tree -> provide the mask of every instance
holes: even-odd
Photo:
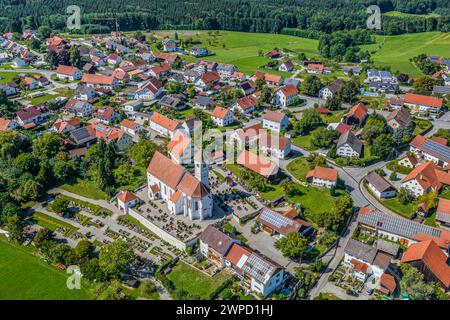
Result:
[[[45,25],[41,26],[36,30],[36,32],[37,36],[42,39],[46,39],[51,37],[52,32],[51,28]]]
[[[421,203],[425,204],[426,207],[430,209],[437,207],[439,199],[438,198],[438,194],[435,192],[427,192],[429,193],[425,193],[418,198],[418,202]]]
[[[77,245],[74,249],[74,252],[77,259],[79,263],[83,263],[88,261],[88,260],[92,258],[95,247],[91,242],[86,239],[82,239]]]
[[[318,128],[312,132],[311,137],[311,144],[316,147],[319,148],[329,148],[338,137],[339,139],[339,134],[334,130],[330,130],[324,127],[320,127]]]
[[[296,259],[300,258],[303,253],[305,252],[308,247],[308,242],[306,238],[302,236],[297,232],[291,232],[286,236],[280,239],[275,242],[275,247],[281,251],[284,257],[291,259]]]
[[[422,273],[414,267],[408,264],[401,263],[400,267],[402,274],[402,278],[400,282],[401,291],[411,296],[416,300],[429,300],[433,298],[435,290],[433,283],[428,283],[424,281],[424,277]]]
[[[398,179],[397,174],[395,171],[392,171],[389,177],[390,180],[393,181],[397,180]]]
[[[339,94],[340,98],[345,102],[352,103],[356,101],[356,97],[360,94],[360,84],[358,80],[354,79],[344,83],[338,94]]]
[[[419,89],[427,91],[432,91],[435,81],[430,77],[425,76],[417,79],[416,80],[412,85],[414,89]]]
[[[51,210],[58,214],[58,215],[62,216],[69,212],[69,201],[59,196],[55,198],[55,199],[50,205]]]
[[[120,278],[121,274],[125,272],[128,266],[134,261],[135,257],[133,252],[129,245],[121,240],[115,241],[114,242],[103,247],[100,252],[99,257],[99,266],[100,268],[107,278],[111,279],[114,278]]]
[[[395,142],[390,134],[380,134],[373,142],[373,143],[371,151],[371,155],[376,156],[382,158],[386,158],[394,149]]]
[[[131,159],[133,160],[143,167],[147,167],[154,154],[157,149],[157,144],[150,140],[146,140],[142,139],[144,140],[140,140],[135,144],[131,147],[130,152]]]
[[[46,133],[35,140],[33,146],[34,151],[38,156],[48,158],[53,158],[56,154],[64,149],[63,139],[56,133]]]
[[[414,201],[415,201],[415,197],[413,193],[410,190],[403,187],[399,189],[398,194],[398,198],[401,204],[405,205]]]
[[[14,242],[21,243],[23,242],[24,236],[24,224],[21,218],[17,215],[13,215],[13,216],[8,217],[6,221],[6,229],[8,230],[9,234],[9,240]]]
[[[302,135],[307,134],[319,126],[323,123],[323,121],[319,113],[314,109],[306,109],[303,113],[302,117],[299,121],[294,124],[294,130],[296,134],[298,134]]]
[[[323,87],[322,83],[318,77],[314,75],[313,75],[306,77],[301,86],[301,92],[306,95],[311,96],[317,97],[321,88]]]
[[[4,204],[2,210],[0,210],[0,224],[4,223],[9,219],[7,218],[17,215],[18,217],[21,213],[21,211],[20,207],[11,201]]]
[[[78,46],[75,45],[71,47],[69,51],[69,60],[71,65],[75,67],[80,68],[81,64],[81,59],[79,50]]]

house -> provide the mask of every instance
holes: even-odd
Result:
[[[12,60],[12,64],[13,68],[19,68],[26,67],[28,65],[27,62],[19,58],[16,58]]]
[[[119,129],[102,124],[102,123],[95,122],[90,125],[93,128],[94,134],[98,140],[103,139],[107,143],[114,143],[120,151],[125,150],[128,146],[132,144],[132,137],[123,131]]]
[[[160,105],[163,107],[172,109],[180,111],[185,109],[189,107],[188,106],[185,102],[185,96],[178,94],[169,94],[171,95],[166,95],[161,98],[160,101]]]
[[[162,95],[163,91],[163,87],[162,83],[155,78],[150,78],[149,80],[145,82],[140,84],[134,94],[134,95],[129,96],[135,99],[144,100],[153,100],[158,98]]]
[[[257,124],[243,128],[239,128],[234,131],[231,135],[230,138],[230,142],[236,142],[239,149],[243,149],[244,147],[254,143],[258,138],[263,129],[260,123],[257,123]]]
[[[216,84],[221,80],[220,76],[217,72],[213,71],[214,72],[210,72],[202,74],[195,82],[195,84],[196,88],[202,91],[206,91]]]
[[[75,130],[71,131],[67,140],[67,142],[71,147],[79,149],[79,148],[84,147],[88,147],[96,141],[97,139],[94,128],[91,126],[86,126]]]
[[[57,77],[60,79],[67,79],[71,81],[80,80],[82,76],[82,74],[81,70],[75,67],[62,65],[59,65],[56,71]]]
[[[366,81],[367,83],[372,82],[379,82],[387,84],[397,84],[398,82],[396,78],[388,71],[382,71],[375,69],[369,69],[367,72],[367,76]]]
[[[264,115],[262,119],[263,128],[271,130],[277,132],[279,132],[288,128],[289,124],[289,120],[287,116],[283,113],[269,110]]]
[[[434,228],[402,217],[389,215],[376,210],[372,210],[367,208],[362,208],[359,212],[357,219],[358,224],[361,230],[369,234],[377,236],[384,237],[388,240],[393,242],[397,242],[406,247],[414,243],[432,239],[444,250],[448,250],[450,243],[450,231]]]
[[[150,199],[161,199],[167,203],[169,211],[173,214],[182,214],[192,220],[198,219],[203,220],[211,217],[213,213],[213,200],[208,189],[208,165],[203,162],[198,157],[194,157],[195,177],[186,171],[184,167],[176,163],[157,151],[154,155],[147,169],[148,183],[148,195]]]
[[[236,102],[232,107],[232,111],[237,110],[241,113],[246,115],[250,115],[258,106],[258,99],[252,96],[244,96],[246,97],[239,98]]]
[[[399,108],[390,113],[387,118],[387,124],[394,130],[396,130],[400,128],[405,128],[407,124],[411,121],[411,116],[408,110],[404,108]]]
[[[25,77],[22,81],[23,87],[27,90],[35,90],[39,88],[40,88],[39,82],[34,78],[32,77]]]
[[[450,288],[450,267],[447,262],[449,257],[442,251],[434,240],[428,240],[413,244],[409,247],[402,257],[401,262],[406,263],[411,265],[423,273],[425,281],[430,281],[437,282],[447,292]]]
[[[136,138],[139,133],[141,130],[142,129],[140,124],[139,124],[134,121],[128,119],[124,119],[121,123],[121,130],[128,134],[134,138]]]
[[[381,275],[380,280],[380,286],[378,289],[378,291],[387,296],[391,296],[395,291],[397,287],[397,283],[395,277],[394,277],[390,274],[385,272]]]
[[[128,214],[129,209],[135,207],[140,201],[140,200],[137,196],[132,193],[128,191],[121,191],[119,195],[117,197],[117,204],[119,209],[121,213],[126,214]]]
[[[131,101],[128,101],[122,104],[121,109],[122,107],[122,110],[129,114],[133,114],[138,111],[143,107],[143,102],[139,100],[135,100]]]
[[[369,82],[368,86],[370,91],[373,92],[375,92],[387,94],[394,94],[398,93],[398,87],[396,84],[379,82]]]
[[[345,253],[343,263],[348,266],[352,267],[352,275],[361,282],[365,282],[369,276],[373,275],[378,280],[388,268],[391,262],[392,256],[378,249],[377,248],[361,242],[355,239],[350,239],[345,247],[344,252]]]
[[[281,159],[285,159],[291,151],[291,143],[289,139],[283,136],[261,133],[258,137],[258,145],[260,152],[261,152],[268,156]]]
[[[81,80],[81,82],[85,84],[87,87],[98,88],[102,88],[112,90],[116,89],[118,86],[118,80],[113,76],[109,76],[101,74],[84,74]]]
[[[167,145],[168,152],[171,159],[178,164],[191,164],[192,162],[193,150],[194,146],[191,139],[189,135],[185,134],[182,130],[177,130],[172,138]]]
[[[110,124],[114,122],[115,120],[119,118],[119,114],[111,107],[106,106],[104,107],[99,107],[93,110],[93,116],[99,121],[106,124]]]
[[[439,94],[443,96],[450,94],[450,85],[442,86],[435,86],[437,85],[433,86],[433,94]]]
[[[268,178],[277,174],[279,169],[278,165],[266,158],[259,156],[254,153],[247,150],[243,150],[236,159],[236,163],[254,172],[259,174],[264,177]]]
[[[216,70],[222,79],[226,79],[231,78],[231,76],[235,73],[237,69],[234,65],[230,64],[218,63],[216,67]]]
[[[269,74],[265,73],[263,79],[268,85],[277,86],[281,85],[282,81],[282,77],[279,75],[277,75]]]
[[[272,236],[279,238],[284,237],[293,232],[302,234],[303,235],[307,234],[312,228],[312,225],[305,221],[300,219],[299,220],[295,219],[296,215],[298,214],[295,209],[289,209],[283,212],[279,212],[268,208],[262,208],[259,212],[256,222],[260,225],[260,229]],[[294,213],[294,216],[291,216],[291,213]]]
[[[169,75],[171,72],[172,68],[169,64],[163,63],[163,64],[151,67],[148,73],[149,73],[152,77],[159,78]]]
[[[292,85],[286,85],[275,91],[274,96],[274,104],[278,106],[287,107],[293,104],[298,96],[298,88]]]
[[[450,226],[450,200],[448,200],[443,198],[439,198],[439,201],[438,206],[436,210],[436,221],[447,227]]]
[[[418,166],[411,171],[401,182],[401,186],[411,191],[416,197],[432,191],[437,192],[445,185],[450,185],[450,173],[445,172],[437,169],[436,165],[431,161],[429,161]]]
[[[409,92],[404,95],[404,105],[409,108],[416,113],[429,113],[436,114],[440,113],[443,105],[443,98],[439,98],[431,96],[427,96],[423,95],[410,93]]]
[[[172,138],[176,130],[181,128],[181,124],[177,121],[171,119],[157,112],[154,112],[151,116],[149,122],[149,127],[157,132],[161,135],[167,137]]]
[[[280,66],[279,67],[279,71],[286,72],[290,72],[295,69],[293,68],[295,67],[292,61],[291,60],[287,60],[283,62],[282,62]]]
[[[202,255],[217,266],[217,267],[221,268],[225,267],[225,257],[231,247],[234,243],[241,244],[240,240],[232,238],[227,234],[221,231],[216,227],[212,225],[208,225],[204,231],[201,234],[199,238],[199,250]]]
[[[266,53],[265,56],[266,57],[272,59],[276,59],[281,57],[281,52],[279,50],[275,49],[271,51]]]
[[[365,180],[367,184],[367,187],[380,199],[384,199],[388,198],[395,197],[396,193],[396,189],[385,179],[376,172],[374,171],[365,177]]]
[[[82,70],[84,73],[93,74],[95,73],[95,68],[92,64],[88,63],[87,63],[83,66]]]
[[[218,106],[216,106],[213,111],[211,115],[211,118],[214,124],[221,127],[227,126],[233,123],[234,119],[233,114],[229,109]]]
[[[107,63],[114,66],[120,64],[122,62],[122,58],[116,54],[115,54],[112,53],[107,56]]]
[[[315,186],[322,187],[330,189],[336,187],[338,179],[338,171],[334,169],[318,166],[317,165],[314,169],[309,171],[306,175],[306,181],[311,184]]]
[[[193,47],[189,50],[189,54],[192,56],[197,57],[205,56],[209,54],[208,50],[206,48],[202,47]]]
[[[405,155],[398,160],[398,164],[405,167],[413,169],[418,163],[418,161],[417,159],[414,155],[407,153]]]
[[[327,127],[328,130],[334,130],[338,132],[340,134],[342,134],[348,131],[350,131],[352,130],[352,126],[345,124],[341,122],[337,123],[330,123]],[[316,110],[317,112],[317,109]]]
[[[239,84],[239,87],[244,94],[246,96],[251,94],[255,92],[256,90],[256,84],[251,80],[247,80]]]
[[[344,117],[343,116],[342,122],[349,125],[357,125],[361,128],[363,125],[365,121],[368,116],[368,109],[365,105],[365,104],[360,102],[351,108]]]
[[[204,109],[208,109],[211,105],[212,107],[212,98],[203,96],[196,96],[195,99],[195,107]]]
[[[341,157],[348,157],[346,158],[355,157],[359,157],[362,155],[363,145],[361,141],[353,134],[351,130],[342,133],[338,140],[336,150],[336,154]]]
[[[14,130],[19,125],[13,120],[9,120],[2,117],[0,117],[0,132],[6,131],[9,130]]]
[[[63,134],[68,133],[80,127],[82,125],[81,124],[80,120],[76,118],[73,118],[69,120],[58,119],[53,125],[51,129],[50,127],[50,131],[60,133],[58,134]]]
[[[319,91],[319,97],[323,99],[328,99],[333,97],[340,91],[344,84],[343,80],[339,79],[337,79],[326,86]]]
[[[174,40],[167,38],[165,38],[162,42],[163,47],[163,51],[166,52],[173,52],[177,51],[177,44]]]
[[[86,101],[90,101],[96,98],[96,92],[93,88],[84,86],[79,86],[78,88],[77,86],[77,91],[75,97],[76,99]]]
[[[307,73],[314,74],[323,74],[324,72],[324,66],[323,64],[319,64],[310,63],[307,67]]]
[[[268,259],[234,242],[225,257],[226,262],[226,266],[230,268],[235,275],[243,280],[242,284],[251,291],[258,293],[264,297],[268,296],[284,284],[285,278],[284,269]]]
[[[10,83],[0,84],[0,91],[4,91],[7,96],[15,95],[19,93],[20,91],[20,87],[14,82],[8,82]]]
[[[74,115],[78,117],[87,117],[91,115],[92,113],[92,104],[86,101],[75,99],[70,99],[66,104],[64,108],[67,112]]]
[[[362,70],[361,67],[357,66],[345,66],[344,65],[343,70],[344,75],[348,76],[352,74],[352,75],[357,76],[359,76]]]
[[[171,65],[173,64],[180,59],[178,55],[174,54],[166,53],[159,53],[155,56],[158,61],[166,63]]]
[[[441,139],[436,139],[436,137],[431,138],[427,138],[421,135],[417,135],[410,143],[410,151],[420,159],[424,159],[426,161],[432,161],[438,166],[445,168],[450,164],[450,149],[447,145],[447,140],[441,141]]]
[[[32,125],[38,125],[42,123],[48,118],[50,114],[48,109],[44,106],[28,106],[16,112],[15,122],[19,125],[23,127],[28,128]]]

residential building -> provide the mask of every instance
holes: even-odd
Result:
[[[307,73],[314,74],[323,74],[324,72],[324,66],[323,64],[319,64],[310,63],[307,67]]]
[[[368,116],[368,109],[365,105],[365,104],[360,102],[351,108],[344,117],[343,116],[342,122],[349,125],[357,125],[361,128],[364,124],[365,121]]]
[[[134,99],[145,100],[153,100],[159,98],[163,92],[163,87],[162,83],[155,78],[150,78],[149,80],[139,85],[138,88],[132,96]]]
[[[185,168],[171,160],[157,151],[154,155],[147,169],[148,183],[148,195],[150,199],[162,199],[167,203],[169,211],[173,214],[182,214],[192,220],[198,219],[202,220],[212,217],[213,200],[207,187],[204,183],[208,180],[200,181],[197,177],[207,177],[208,166],[203,163],[199,163],[195,159],[195,177],[185,170]]]
[[[153,130],[154,130],[163,136],[167,137],[172,138],[176,130],[181,128],[181,124],[177,121],[171,119],[157,112],[155,112],[150,116],[149,127]]]
[[[115,120],[119,118],[119,114],[111,107],[106,106],[104,107],[99,107],[95,108],[93,112],[93,116],[99,121],[106,124],[112,124]]]
[[[343,80],[339,79],[337,79],[326,86],[319,91],[319,97],[323,99],[327,99],[331,98],[337,94],[340,90],[342,87],[344,83]]]
[[[268,156],[280,159],[285,159],[291,151],[291,143],[289,139],[285,137],[274,134],[267,134],[264,132],[258,136],[258,147],[261,152]]]
[[[370,69],[367,71],[367,75],[366,82],[378,82],[392,84],[397,84],[398,82],[396,78],[388,71],[382,71],[375,69]]]
[[[53,125],[51,129],[50,127],[50,131],[56,132],[60,134],[65,134],[70,132],[80,127],[82,125],[81,124],[80,120],[76,118],[73,118],[69,120],[58,119]]]
[[[166,38],[162,41],[163,47],[163,51],[166,52],[174,52],[178,50],[177,45],[177,44],[174,40],[167,38]]]
[[[237,158],[236,163],[250,170],[263,176],[264,177],[268,178],[277,174],[279,169],[278,165],[266,158],[259,156],[254,153],[247,150],[243,150]]]
[[[349,130],[342,134],[339,138],[336,149],[336,154],[341,157],[345,157],[349,158],[354,157],[361,157],[363,149],[363,145],[361,141],[353,134],[351,130]]]
[[[268,110],[264,115],[262,119],[263,128],[271,130],[277,132],[279,132],[288,128],[289,124],[289,119],[284,113],[272,111]]]
[[[399,108],[390,113],[387,118],[387,124],[394,130],[396,130],[400,128],[405,128],[407,124],[411,121],[411,116],[408,110],[404,108]]]
[[[435,137],[431,138],[427,138],[421,135],[417,135],[410,143],[410,151],[420,159],[427,161],[432,161],[438,166],[443,168],[447,167],[450,163],[450,149],[447,145],[447,142],[444,138],[443,142],[441,139]]]
[[[0,132],[6,131],[9,130],[13,130],[18,127],[18,126],[17,122],[13,120],[9,120],[2,117],[0,117]]]
[[[398,160],[398,164],[405,167],[413,169],[418,163],[418,161],[417,159],[414,155],[407,153],[405,155]]]
[[[367,184],[367,187],[380,199],[384,199],[388,198],[395,197],[396,193],[396,189],[385,179],[376,172],[374,171],[365,177],[365,180]]]
[[[182,130],[177,130],[172,138],[167,145],[168,152],[171,159],[178,164],[191,164],[192,162],[193,151],[194,145],[193,145],[191,137],[183,132]]]
[[[28,106],[16,112],[15,122],[19,125],[25,128],[30,128],[30,125],[39,125],[43,123],[47,119],[50,114],[48,109],[44,106]]]
[[[198,47],[194,46],[189,50],[189,54],[192,56],[197,57],[205,56],[209,54],[208,50],[206,48],[202,47]]]
[[[134,138],[136,138],[141,130],[142,129],[141,125],[137,123],[134,121],[128,119],[124,119],[121,123],[121,130],[128,134]]]
[[[117,147],[120,151],[127,149],[132,143],[132,137],[126,133],[122,130],[112,127],[106,125],[102,123],[95,122],[90,125],[93,128],[94,134],[98,140],[103,139],[107,143],[115,143]]]
[[[278,106],[287,107],[293,104],[298,96],[298,88],[293,85],[287,85],[283,87],[282,87],[275,92],[274,95],[274,104]]]
[[[216,227],[212,225],[208,225],[202,233],[199,238],[199,250],[202,255],[217,266],[217,267],[221,268],[225,267],[226,263],[225,257],[228,252],[233,244],[236,243],[240,244],[241,241],[233,238],[227,234],[223,232]]]
[[[315,186],[331,189],[330,188],[336,187],[338,179],[338,171],[334,169],[318,166],[311,170],[306,174],[306,178],[307,182]]]
[[[435,114],[439,114],[443,105],[443,98],[439,98],[431,96],[428,96],[417,94],[407,92],[404,97],[404,105],[412,110],[412,112],[421,114],[428,113]]]
[[[86,86],[94,88],[102,88],[112,90],[116,89],[118,86],[118,80],[113,76],[109,76],[101,74],[84,74],[81,80],[82,83],[86,84]]]
[[[258,99],[252,96],[244,96],[246,97],[239,98],[236,102],[232,107],[233,111],[237,110],[241,113],[247,115],[249,115],[259,106]]]
[[[91,115],[93,110],[92,108],[92,104],[86,101],[75,99],[70,99],[66,104],[64,108],[67,112],[74,115],[78,117],[87,117]]]
[[[215,125],[222,127],[228,126],[234,122],[234,118],[233,114],[229,109],[218,106],[216,106],[211,115],[212,120]]]
[[[419,165],[415,168],[401,181],[401,185],[412,192],[415,196],[419,196],[429,192],[438,192],[444,186],[450,185],[450,173],[445,172],[437,169],[436,165],[431,161]]]
[[[298,233],[305,235],[313,229],[311,224],[305,221],[300,219],[296,219],[298,212],[292,208],[282,212],[275,211],[271,209],[267,208],[262,208],[259,212],[258,216],[256,220],[260,225],[260,229],[272,236],[279,238],[284,237],[293,232]]]
[[[450,200],[442,198],[439,198],[439,201],[438,206],[436,210],[436,221],[440,223],[444,226],[450,227]]]
[[[205,73],[200,76],[195,82],[195,84],[196,88],[202,91],[207,91],[212,87],[217,84],[220,80],[220,76],[216,71],[212,71],[212,72]]]
[[[291,60],[287,60],[283,62],[282,62],[280,66],[279,67],[279,71],[285,72],[289,72],[293,71],[295,66]]]
[[[57,77],[60,79],[66,79],[71,81],[80,80],[82,76],[82,74],[81,70],[75,67],[62,65],[59,65],[56,71]]]
[[[188,105],[185,103],[186,97],[180,94],[171,94],[163,96],[160,100],[160,106],[180,111],[181,110],[188,108]]]

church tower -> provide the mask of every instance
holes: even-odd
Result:
[[[194,156],[195,174],[195,178],[202,182],[205,186],[209,188],[209,182],[208,175],[209,167],[207,163],[203,161],[202,151],[200,151]]]

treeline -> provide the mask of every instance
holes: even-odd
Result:
[[[309,30],[316,32],[330,33],[339,30],[350,30],[365,27],[368,14],[365,9],[372,4],[379,4],[383,12],[394,10],[408,13],[425,14],[438,11],[444,17],[383,17],[383,28],[381,32],[387,34],[397,34],[409,32],[434,31],[449,31],[448,9],[450,0],[325,0],[321,1],[303,0],[193,0],[188,2],[153,0],[130,0],[125,2],[120,0],[100,1],[81,0],[76,3],[82,10],[82,31],[92,33],[103,31],[107,28],[111,31],[115,29],[115,21],[101,19],[117,15],[121,30],[128,31],[134,30],[171,29],[215,29],[239,31],[272,33],[291,32],[290,29]],[[13,0],[0,0],[0,5],[3,10],[0,14],[0,31],[14,31],[19,32],[24,29],[46,25],[55,30],[65,30],[67,17],[66,8],[74,3],[69,0],[47,0],[35,1]],[[312,33],[307,36],[317,38],[317,34]]]

